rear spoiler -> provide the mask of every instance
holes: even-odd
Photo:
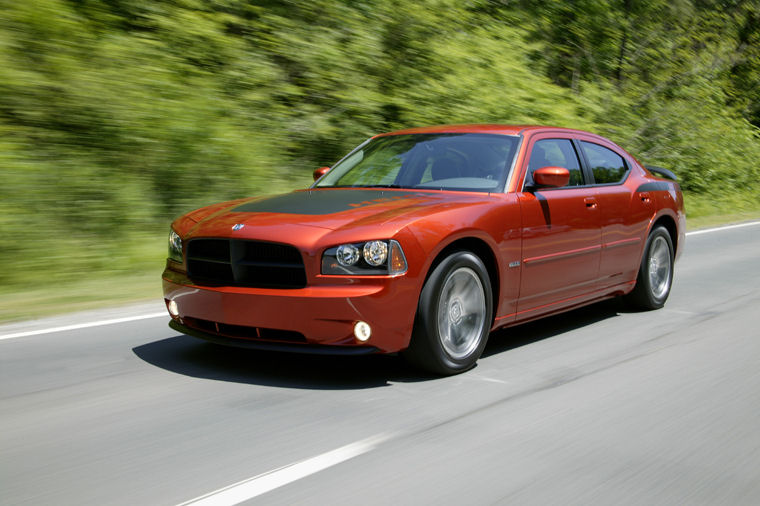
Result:
[[[677,182],[677,178],[675,174],[669,170],[658,166],[644,165],[646,169],[655,174],[672,180]]]

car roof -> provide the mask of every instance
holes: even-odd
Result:
[[[457,124],[455,125],[440,125],[424,127],[406,129],[380,134],[374,137],[378,137],[407,134],[453,133],[477,133],[486,134],[519,135],[527,132],[544,131],[558,131],[570,134],[575,133],[589,134],[589,132],[559,127],[535,125],[512,125],[490,124]]]

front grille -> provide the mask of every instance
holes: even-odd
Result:
[[[188,275],[193,282],[199,285],[214,286],[237,286],[263,288],[302,288],[306,286],[306,273],[300,252],[294,247],[282,244],[232,239],[192,239],[187,244],[187,257]]]
[[[275,341],[291,343],[308,343],[304,335],[298,332],[286,330],[244,326],[227,324],[189,317],[184,317],[183,321],[186,326],[208,333],[220,336],[253,340]]]

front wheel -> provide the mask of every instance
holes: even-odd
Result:
[[[410,347],[404,352],[405,357],[415,365],[432,372],[449,375],[462,372],[473,367],[485,347],[492,321],[492,291],[489,277],[483,262],[471,252],[461,251],[451,254],[437,265],[425,283],[420,298]]]
[[[658,309],[663,307],[670,293],[673,277],[674,254],[672,241],[669,233],[663,226],[657,226],[649,235],[645,248],[634,290],[627,297],[627,301],[633,305],[645,309]]]

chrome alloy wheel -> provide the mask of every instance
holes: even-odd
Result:
[[[445,281],[441,291],[438,306],[437,318],[439,338],[444,349],[451,358],[458,360],[466,357],[478,347],[486,316],[486,303],[483,286],[479,277],[475,271],[468,267],[460,267],[449,274]]]
[[[650,247],[649,264],[648,272],[649,276],[649,283],[654,297],[658,299],[662,297],[668,291],[671,277],[672,265],[670,250],[666,240],[661,236],[655,237]]]

